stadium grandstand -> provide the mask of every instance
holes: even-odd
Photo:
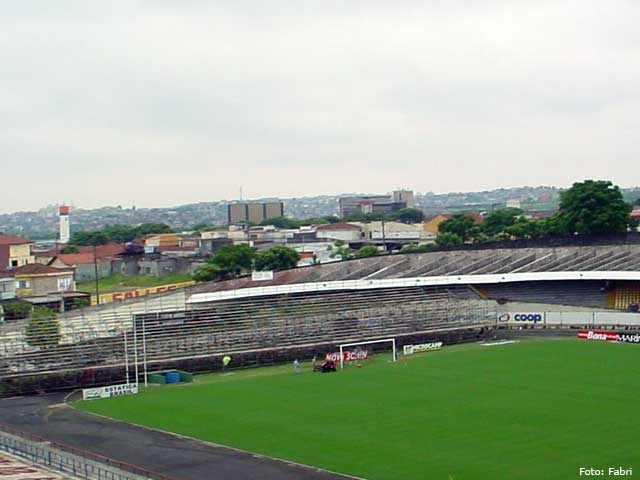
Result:
[[[148,371],[177,367],[194,373],[218,368],[221,356],[232,353],[236,367],[280,362],[298,357],[309,358],[341,343],[392,337],[400,344],[439,337],[454,343],[494,335],[499,328],[576,328],[599,325],[609,328],[636,326],[640,287],[640,244],[545,248],[471,250],[387,255],[275,272],[271,280],[255,281],[248,277],[197,285],[185,290],[63,313],[58,316],[60,339],[52,346],[28,340],[26,321],[12,321],[1,325],[0,369],[2,393],[6,395],[39,390],[62,389],[127,382],[145,378]],[[513,323],[518,312],[532,312],[533,322]]]

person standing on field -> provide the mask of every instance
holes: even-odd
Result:
[[[293,370],[296,374],[300,373],[300,364],[298,360],[299,359],[295,359],[293,363]]]

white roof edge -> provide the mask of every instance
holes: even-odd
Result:
[[[473,275],[456,275],[373,280],[351,280],[292,284],[272,286],[244,288],[217,292],[193,294],[187,300],[188,304],[204,303],[239,298],[245,298],[283,294],[345,290],[356,290],[403,287],[478,284],[487,284],[529,281],[576,280],[619,280],[640,281],[640,271],[565,271],[563,272],[539,272]]]

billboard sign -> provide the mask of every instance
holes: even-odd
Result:
[[[543,322],[544,318],[544,313],[532,312],[523,312],[521,313],[503,313],[498,315],[498,322],[504,323],[509,322],[516,322],[520,323],[524,322],[528,323],[530,322],[535,324],[539,322]]]
[[[356,349],[349,351],[343,351],[343,356],[342,360],[346,362],[353,361],[366,360],[368,357],[368,350],[364,349]],[[325,360],[329,361],[340,362],[340,352],[326,353]]]
[[[274,274],[273,276],[273,271],[253,271],[252,274],[252,281],[266,281],[273,280]]]
[[[128,384],[124,384],[93,388],[85,389],[82,390],[84,400],[107,398],[119,396],[137,394],[138,392],[138,383],[130,383]]]
[[[599,341],[604,341],[618,343],[627,343],[640,344],[640,333],[635,332],[631,333],[621,333],[613,331],[583,330],[579,330],[577,334],[577,338],[586,340]]]
[[[413,345],[404,345],[403,350],[404,355],[409,355],[420,352],[427,351],[431,351],[441,349],[443,345],[443,342],[433,342],[429,343]]]

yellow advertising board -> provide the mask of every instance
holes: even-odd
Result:
[[[113,292],[102,294],[100,296],[100,304],[123,301],[147,296],[156,294],[169,292],[175,290],[186,288],[195,284],[195,281],[189,281],[152,287],[147,287],[124,291]],[[94,294],[91,298],[92,305],[96,305],[96,298]]]

